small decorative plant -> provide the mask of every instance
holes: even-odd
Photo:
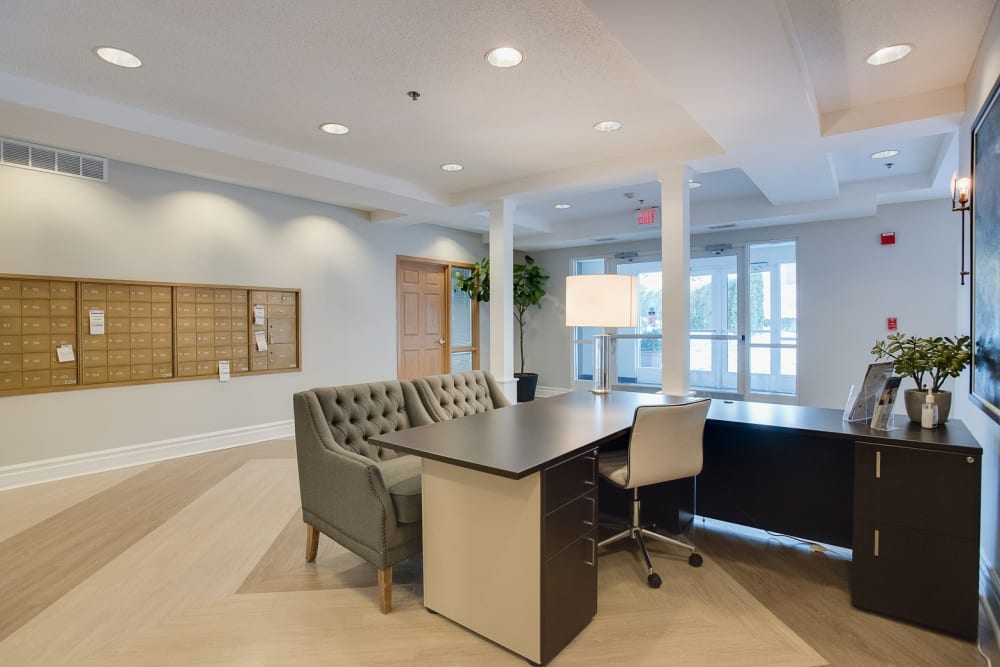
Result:
[[[893,361],[895,372],[900,375],[912,378],[918,391],[940,392],[946,379],[950,377],[958,377],[971,361],[971,344],[968,335],[957,338],[945,337],[932,337],[920,338],[899,333],[894,333],[875,343],[871,351],[877,360],[888,359]]]
[[[514,263],[513,268],[513,298],[515,317],[518,325],[521,363],[521,373],[525,373],[524,336],[525,316],[529,308],[533,306],[541,307],[541,300],[545,294],[545,283],[549,278],[534,261],[532,257],[526,255],[524,263]],[[480,302],[490,302],[490,275],[489,260],[485,258],[473,265],[467,277],[458,272],[455,273],[457,288],[468,294],[472,300]]]

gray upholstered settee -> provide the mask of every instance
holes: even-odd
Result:
[[[413,385],[429,415],[435,422],[446,421],[460,417],[489,411],[511,405],[490,373],[479,370],[466,372],[429,376],[413,380]]]
[[[307,562],[315,560],[320,531],[378,568],[380,607],[383,613],[391,612],[392,565],[421,552],[420,459],[369,444],[370,437],[432,422],[410,382],[385,381],[374,383],[314,389],[296,393],[293,398],[296,443],[303,517],[307,527]]]

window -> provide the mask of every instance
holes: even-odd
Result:
[[[468,294],[457,288],[456,272],[467,277],[471,272],[469,268],[451,266],[449,272],[451,287],[450,328],[450,364],[451,372],[463,372],[479,368],[478,349],[478,312],[475,304],[471,299]]]
[[[706,251],[692,250],[690,277],[690,387],[702,394],[749,399],[780,401],[794,398],[797,392],[797,335],[796,244],[795,240],[754,243],[736,248],[715,246]],[[660,256],[625,253],[615,256],[574,260],[573,270],[576,275],[612,272],[638,276],[639,326],[615,331],[612,363],[617,370],[616,386],[640,390],[660,387],[662,376],[662,281]],[[591,380],[593,371],[592,336],[600,331],[595,328],[574,328],[574,380]]]

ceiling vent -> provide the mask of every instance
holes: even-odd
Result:
[[[720,224],[708,226],[708,229],[716,230],[723,229],[729,229],[737,227],[737,223],[726,223],[724,224]]]
[[[0,164],[100,181],[107,182],[107,159],[0,137]]]

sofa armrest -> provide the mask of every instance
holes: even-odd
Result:
[[[380,469],[374,461],[340,447],[333,439],[316,396],[309,391],[296,393],[293,397],[297,454],[301,496],[303,509],[315,515],[354,539],[380,552],[384,552],[396,528],[395,512]]]

